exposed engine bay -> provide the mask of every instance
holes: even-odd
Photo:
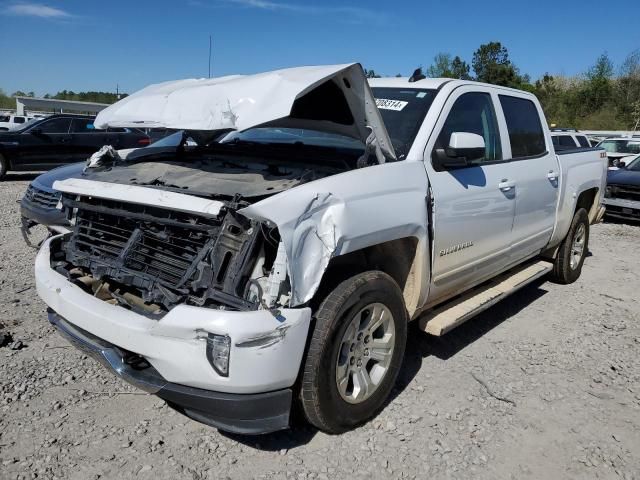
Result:
[[[52,256],[52,267],[71,281],[98,298],[152,316],[159,316],[179,304],[238,310],[272,309],[287,306],[290,296],[285,252],[275,225],[249,219],[236,212],[255,201],[301,184],[347,170],[358,158],[355,152],[342,157],[340,166],[284,161],[280,158],[258,159],[241,155],[232,157],[210,154],[148,159],[102,166],[88,171],[83,179],[191,194],[201,198],[214,198],[224,205],[218,214],[213,216],[94,196],[65,193],[60,201],[72,225],[72,232],[64,237]]]

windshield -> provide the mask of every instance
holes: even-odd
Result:
[[[636,171],[640,172],[640,154],[633,159],[629,162],[627,162],[627,166],[626,169],[632,171]]]
[[[385,125],[399,161],[406,157],[422,123],[437,93],[436,90],[409,88],[388,88],[376,87],[372,90]]]
[[[361,142],[352,138],[336,134],[306,129],[290,128],[255,128],[240,132],[230,132],[220,143],[228,143],[236,141],[241,141],[271,144],[295,144],[337,148],[357,149],[362,150],[363,146]]]
[[[640,153],[640,141],[636,140],[605,140],[598,146],[603,148],[610,153],[619,153],[636,154]]]

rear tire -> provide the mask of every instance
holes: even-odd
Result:
[[[328,433],[341,433],[365,422],[377,414],[383,407],[394,386],[403,360],[406,343],[408,318],[401,290],[395,281],[388,275],[379,271],[368,271],[349,278],[341,283],[327,295],[315,313],[315,326],[303,370],[300,397],[302,407],[307,420],[316,427]]]
[[[552,280],[561,284],[569,284],[575,282],[580,276],[585,257],[588,250],[589,230],[589,220],[587,211],[583,208],[579,208],[575,213],[569,230],[565,238],[561,244],[554,262],[554,266],[552,274]]]
[[[0,179],[1,181],[4,177],[8,169],[8,163],[5,157],[1,154],[0,155]]]

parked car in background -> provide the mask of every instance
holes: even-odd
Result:
[[[83,176],[53,183],[73,224],[71,232],[45,240],[34,265],[38,293],[49,308],[49,320],[63,335],[126,380],[166,400],[168,404],[196,420],[236,433],[257,434],[287,428],[294,403],[318,429],[336,434],[364,423],[385,406],[402,364],[410,319],[430,334],[441,336],[522,286],[546,274],[561,284],[577,281],[587,254],[590,225],[602,216],[601,197],[605,187],[606,157],[601,149],[555,151],[540,103],[531,93],[493,85],[449,79],[372,78],[370,89],[360,64],[292,68],[248,76],[178,81],[149,86],[100,112],[96,125],[162,124],[168,128],[193,128],[198,138],[226,137],[187,150],[185,136],[175,149],[155,154],[93,162]]]
[[[640,154],[633,157],[629,157],[629,160],[621,160],[617,170],[609,170],[607,178],[607,187],[605,193],[604,203],[606,206],[606,215],[612,217],[625,219],[640,220]]]
[[[37,238],[32,239],[32,229],[38,225],[45,226],[49,234],[66,233],[70,227],[69,221],[58,206],[61,194],[52,187],[55,181],[81,177],[86,165],[86,161],[58,167],[40,175],[31,182],[21,200],[21,226],[23,238],[28,245],[37,247],[46,236],[42,235]],[[160,139],[149,146],[138,149],[118,150],[118,154],[121,159],[133,159],[143,151],[148,155],[152,152],[159,153],[168,148],[173,151],[182,140],[182,132],[175,133]],[[197,145],[192,138],[188,138],[185,144],[185,148],[191,148]]]
[[[574,129],[551,129],[551,135],[554,147],[556,151],[580,148],[589,148],[593,147],[586,135],[585,135]]]
[[[55,168],[35,178],[30,184],[20,202],[21,214],[21,229],[24,240],[31,246],[37,246],[44,237],[34,241],[30,237],[33,228],[37,225],[44,225],[52,234],[69,232],[69,222],[61,210],[57,208],[61,194],[53,189],[53,183],[58,180],[80,177],[86,164],[84,161]]]
[[[628,157],[632,157],[640,153],[640,138],[628,137],[611,137],[604,140],[598,144],[598,147],[604,148],[607,153],[607,156],[609,160],[609,166],[616,167],[620,161]]]
[[[150,142],[149,136],[135,128],[110,128],[101,130],[94,128],[93,117],[87,116],[58,114],[29,122],[24,128],[8,132],[0,132],[0,179],[9,171],[23,171],[46,170],[60,165],[82,161],[105,145],[110,145],[117,149],[135,148],[147,146]]]
[[[23,128],[27,122],[36,118],[32,116],[16,115],[11,114],[9,115],[0,115],[0,131],[10,131],[18,129]]]

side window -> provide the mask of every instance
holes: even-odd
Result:
[[[465,132],[477,134],[483,137],[485,145],[485,154],[483,158],[473,160],[471,163],[491,162],[502,159],[501,143],[495,114],[491,97],[489,93],[471,92],[462,95],[456,100],[450,111],[436,142],[435,149],[446,149],[449,145],[451,134],[455,132]]]
[[[581,147],[587,148],[591,147],[590,146],[588,139],[584,136],[576,136],[576,138],[578,141]]]
[[[72,132],[77,133],[93,133],[95,130],[92,120],[82,119],[72,119]]]
[[[552,141],[553,145],[557,147],[560,143],[559,136],[557,135],[553,135],[552,137]]]
[[[67,118],[55,118],[42,123],[39,127],[43,133],[53,134],[68,133],[71,121],[71,119]]]
[[[558,137],[559,139],[559,145],[563,147],[576,148],[576,144],[573,138],[569,135],[562,135]]]
[[[14,117],[14,123],[19,124],[25,123],[25,118],[23,117]]]
[[[546,149],[543,129],[538,112],[534,103],[530,100],[522,98],[504,95],[499,95],[501,105],[505,116],[512,152],[512,158],[518,158],[539,155],[545,153]]]

